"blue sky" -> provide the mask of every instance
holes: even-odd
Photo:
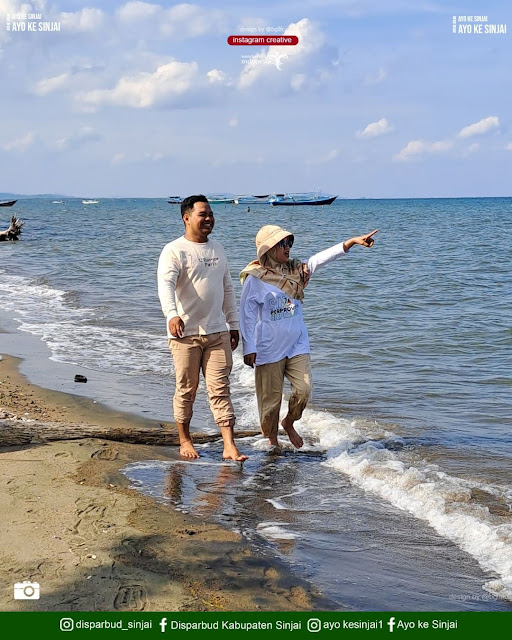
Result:
[[[157,197],[203,192],[259,193],[321,189],[345,197],[511,196],[512,144],[511,117],[512,7],[497,1],[438,2],[427,0],[317,0],[189,3],[45,0],[24,3],[13,0],[0,0],[0,72],[3,97],[0,103],[0,192],[59,193],[88,197],[98,196]],[[228,46],[227,36],[242,33],[249,36],[251,27],[299,36],[297,47]],[[452,33],[453,16],[457,16],[457,26],[478,23],[458,20],[459,16],[487,16],[487,24],[506,25],[507,34]],[[40,13],[42,22],[59,23],[60,31],[13,31],[14,15]]]

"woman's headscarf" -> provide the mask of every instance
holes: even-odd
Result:
[[[258,259],[251,262],[240,272],[240,278],[242,285],[249,274],[279,288],[291,298],[302,301],[304,297],[304,289],[309,278],[300,259],[294,259],[282,264],[276,260],[276,246],[280,240],[294,235],[280,227],[273,225],[266,225],[260,229],[256,237],[256,243]]]

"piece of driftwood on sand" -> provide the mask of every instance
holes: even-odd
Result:
[[[14,214],[11,218],[10,225],[8,229],[4,231],[0,232],[0,241],[17,241],[21,233],[24,222],[17,218]]]
[[[0,419],[0,447],[9,446],[18,446],[43,443],[52,441],[97,438],[134,444],[158,445],[163,446],[179,446],[178,432],[173,428],[143,427],[106,427],[93,425],[71,424],[64,424],[56,422],[48,422],[7,419]],[[214,434],[209,434],[194,432],[194,443],[211,442],[220,439],[220,433]],[[234,436],[237,438],[257,435],[260,431],[237,431]]]

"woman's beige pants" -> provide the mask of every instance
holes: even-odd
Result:
[[[290,381],[292,391],[288,405],[288,413],[293,420],[299,420],[311,395],[311,370],[309,354],[303,354],[290,358],[285,358],[277,362],[255,366],[255,383],[261,429],[264,436],[268,438],[277,436],[279,424],[279,417],[285,377]]]

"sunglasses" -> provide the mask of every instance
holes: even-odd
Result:
[[[286,238],[280,241],[279,240],[278,246],[284,249],[284,248],[289,247],[287,248],[292,248],[294,242],[292,238]]]

